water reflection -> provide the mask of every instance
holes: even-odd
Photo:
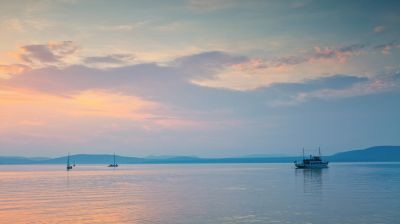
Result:
[[[304,193],[309,194],[315,195],[318,194],[322,194],[323,188],[323,182],[324,176],[328,176],[328,169],[295,169],[295,172],[296,178],[300,178],[303,179],[303,189]]]
[[[396,166],[386,166],[355,164],[334,164],[330,169],[316,170],[293,170],[289,164],[238,164],[194,165],[142,165],[122,166],[115,170],[104,166],[82,166],[70,172],[65,171],[64,166],[0,166],[0,223],[32,224],[41,223],[76,223],[80,224],[93,223],[160,223],[165,224],[188,223],[192,224],[207,223],[231,224],[236,223],[325,223],[329,224],[340,223],[397,223],[400,218],[398,211],[400,207],[400,163]]]

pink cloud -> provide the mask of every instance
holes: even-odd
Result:
[[[380,33],[385,31],[387,29],[383,26],[378,26],[374,27],[373,31],[377,33]]]
[[[382,54],[389,55],[393,49],[395,49],[400,48],[400,43],[396,41],[392,41],[392,42],[375,46],[375,49],[380,50]]]

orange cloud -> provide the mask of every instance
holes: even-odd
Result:
[[[139,97],[120,94],[121,93],[102,90],[91,90],[80,92],[66,96],[59,96],[31,90],[18,88],[3,87],[0,91],[0,140],[14,141],[18,142],[20,140],[9,136],[23,136],[36,139],[40,139],[52,142],[85,142],[90,140],[99,136],[108,136],[112,133],[117,133],[120,131],[135,130],[147,132],[168,129],[188,129],[208,126],[208,123],[203,121],[180,116],[166,106],[156,102],[143,99]]]
[[[31,69],[27,66],[19,64],[12,64],[10,65],[0,65],[0,78],[9,78],[13,75],[22,73],[27,71]]]
[[[161,108],[161,105],[155,102],[147,101],[135,96],[130,96],[99,90],[84,91],[70,96],[59,96],[51,95],[36,91],[26,89],[8,88],[3,88],[0,92],[0,101],[2,118],[9,117],[13,124],[27,124],[28,121],[45,120],[49,118],[56,117],[66,119],[77,119],[77,117],[105,117],[123,119],[138,121],[147,121],[147,118],[151,117],[153,113]]]
[[[88,90],[75,95],[71,96],[71,98],[73,105],[76,109],[69,113],[75,116],[99,116],[120,118],[134,120],[143,120],[151,116],[152,112],[157,110],[161,108],[161,105],[155,102],[147,101],[135,96],[130,96],[124,95],[117,93],[113,93],[108,91],[96,90]]]

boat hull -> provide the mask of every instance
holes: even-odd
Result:
[[[296,168],[301,169],[319,169],[328,168],[328,162],[324,162],[320,163],[313,163],[309,164],[299,163],[295,163]]]

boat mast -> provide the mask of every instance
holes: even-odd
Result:
[[[114,154],[114,167],[116,165],[115,158],[115,151]]]
[[[72,170],[72,166],[70,164],[70,153],[68,153],[67,160],[67,167],[66,168],[68,172],[71,168]]]
[[[67,163],[67,167],[71,166],[70,165],[70,154],[68,152]]]
[[[303,146],[302,152],[303,156],[302,154],[304,160],[304,148]]]
[[[321,154],[320,147],[318,148],[319,154],[320,158],[321,156]]]

